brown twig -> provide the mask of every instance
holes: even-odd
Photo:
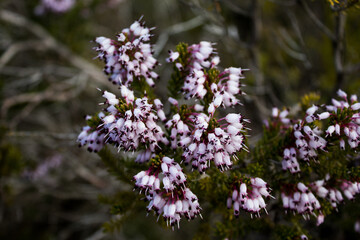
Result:
[[[5,99],[1,108],[1,114],[4,118],[6,116],[9,108],[15,105],[23,103],[38,103],[46,100],[55,101],[66,101],[69,97],[71,95],[72,89],[68,90],[69,87],[65,85],[61,84],[55,84],[42,92],[30,93],[26,93],[18,95]]]
[[[305,11],[308,15],[310,18],[320,30],[326,34],[330,39],[334,41],[336,38],[336,37],[332,32],[332,31],[325,26],[317,17],[311,10],[309,6],[307,4],[305,0],[300,0],[300,2],[303,7]]]
[[[16,13],[6,10],[2,9],[0,12],[0,19],[6,22],[14,25],[20,27],[24,28],[31,32],[36,36],[41,39],[44,48],[48,48],[56,52],[63,58],[69,61],[71,64],[80,69],[97,82],[103,85],[112,86],[106,79],[105,75],[102,72],[98,67],[92,64],[75,54],[69,49],[64,45],[59,42],[53,37],[43,28],[39,25],[24,17]]]

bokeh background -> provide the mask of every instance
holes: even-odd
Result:
[[[96,58],[94,39],[98,36],[114,37],[120,31],[142,16],[148,27],[155,26],[153,40],[155,55],[161,63],[157,70],[161,77],[154,91],[166,101],[166,85],[171,73],[171,67],[165,60],[169,49],[173,49],[178,42],[197,43],[204,40],[218,43],[216,47],[221,58],[220,66],[225,67],[233,66],[247,68],[244,91],[248,94],[242,98],[243,105],[237,109],[250,119],[252,128],[250,142],[254,142],[261,137],[262,122],[270,115],[272,107],[295,107],[305,93],[316,93],[327,103],[339,88],[353,94],[360,94],[360,27],[358,1],[340,1],[336,3],[324,0],[108,0],[76,0],[75,6],[63,13],[56,13],[49,10],[40,13],[36,10],[42,0],[0,0],[0,205],[0,239],[186,239],[190,239],[202,230],[197,221],[190,223],[183,222],[182,229],[174,233],[157,225],[152,217],[147,217],[143,208],[117,226],[105,223],[117,220],[110,213],[107,196],[124,187],[109,174],[97,155],[78,148],[76,141],[77,135],[85,123],[84,116],[100,110],[101,94],[97,89],[116,91],[102,72],[102,63]],[[344,238],[344,232],[330,233],[334,239]],[[343,228],[352,230],[353,222]]]

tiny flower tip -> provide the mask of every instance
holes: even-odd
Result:
[[[346,100],[347,95],[343,90],[339,89],[337,92],[338,96],[342,98],[345,98]]]
[[[178,106],[178,101],[175,99],[171,97],[169,97],[168,100],[172,105]]]
[[[279,114],[279,109],[275,107],[275,108],[272,109],[272,117],[277,117]]]
[[[319,121],[320,120],[327,119],[330,115],[330,113],[328,112],[324,112],[320,114],[318,114]],[[360,106],[359,107],[360,109]]]
[[[357,96],[355,95],[351,95],[351,99],[350,97],[351,102],[356,102],[357,100]]]
[[[360,109],[360,103],[356,103],[352,105],[351,104],[351,109],[355,111]]]

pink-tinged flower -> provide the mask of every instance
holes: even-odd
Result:
[[[186,186],[186,177],[181,168],[180,165],[170,158],[165,156],[158,161],[154,160],[148,170],[140,172],[134,176],[135,187],[140,189],[140,194],[143,189],[149,203],[146,210],[153,210],[160,218],[161,214],[169,225],[173,226],[177,223],[178,227],[182,216],[188,219],[193,219],[200,214],[201,207],[200,207],[197,196]]]
[[[357,97],[353,94],[348,102],[347,95],[344,91],[340,90],[338,92],[339,97],[343,99],[339,101],[335,99],[332,99],[332,105],[326,106],[328,110],[332,112],[330,115],[330,125],[326,131],[327,137],[331,137],[338,138],[340,147],[343,151],[345,149],[346,141],[352,150],[353,149],[358,147],[360,142],[360,112],[359,114],[360,107],[360,103],[357,102]]]
[[[286,109],[280,112],[281,111],[277,108],[273,108],[272,111],[272,117],[275,122],[281,122],[281,123],[286,125],[290,124],[290,119],[287,117],[289,113],[290,112]]]
[[[61,165],[63,159],[61,155],[54,155],[42,162],[33,170],[25,170],[22,175],[25,177],[29,178],[31,180],[35,180],[35,181],[42,178],[48,174],[51,169],[59,167],[59,165]]]
[[[320,202],[318,200],[315,196],[306,185],[301,182],[295,185],[289,184],[283,186],[284,190],[282,191],[281,196],[283,204],[283,208],[287,211],[289,210],[295,213],[303,215],[304,219],[306,220],[310,219],[310,215],[316,216],[316,211],[319,211],[321,208]]]
[[[314,105],[313,106],[307,109],[305,119],[307,123],[310,123],[316,120],[322,120],[326,119],[330,117],[330,113],[325,111],[326,112],[322,112],[315,114],[317,111],[321,110],[318,106]]]
[[[283,153],[282,168],[284,170],[288,170],[293,174],[297,173],[301,171],[298,160],[299,159],[309,162],[312,159],[316,159],[318,154],[318,150],[324,150],[326,146],[327,141],[319,135],[320,131],[316,128],[312,129],[312,128],[301,121],[300,121],[293,126],[293,130],[294,142],[287,143],[289,147],[285,148]]]
[[[345,180],[341,183],[340,187],[347,199],[348,198],[349,200],[353,200],[356,194],[358,194],[360,191],[360,186],[359,182],[353,182]]]
[[[78,143],[79,141],[79,146],[87,146],[87,150],[91,152],[96,152],[100,151],[103,147],[105,143],[105,133],[100,131],[97,131],[95,127],[86,126],[82,128],[82,130],[78,136],[77,141]],[[99,119],[105,116],[102,112],[95,116],[96,117],[87,116],[86,119],[87,121],[96,122],[100,123]]]
[[[169,58],[166,59],[167,62],[173,62],[180,56],[179,52],[174,52],[170,50],[169,51]]]
[[[358,233],[360,233],[360,221],[358,220],[357,220],[354,225],[354,231]]]
[[[165,120],[160,100],[155,100],[154,104],[150,103],[147,97],[139,98],[135,99],[132,91],[123,86],[121,87],[122,99],[117,99],[114,94],[105,91],[103,95],[106,100],[105,103],[109,106],[105,109],[105,113],[101,113],[97,118],[97,122],[91,121],[94,126],[90,126],[84,127],[78,138],[80,145],[88,145],[88,149],[96,151],[100,150],[105,143],[114,144],[119,150],[132,151],[139,150],[144,147],[153,152],[159,148],[159,143],[168,144],[168,141],[162,129],[157,123],[159,118]],[[137,161],[147,161],[150,155],[147,151],[144,156],[138,158]]]
[[[227,204],[228,209],[233,205],[234,215],[237,217],[240,213],[240,209],[250,213],[252,217],[252,213],[259,217],[260,217],[260,213],[262,209],[267,213],[266,204],[264,198],[275,198],[270,195],[270,189],[267,184],[263,179],[257,177],[257,178],[244,179],[240,179],[236,180],[233,184],[231,195],[228,197]],[[248,187],[247,183],[250,183]]]
[[[154,155],[151,150],[147,149],[144,150],[139,152],[135,160],[135,162],[142,163],[149,161],[153,156],[154,158]]]
[[[346,101],[347,99],[347,95],[343,90],[339,89],[337,92],[338,96],[345,99]]]
[[[215,69],[220,61],[219,57],[216,54],[213,44],[203,41],[198,44],[194,44],[188,47],[187,51],[189,56],[186,62],[181,62],[178,59],[180,55],[178,52],[169,51],[170,57],[166,60],[169,62],[174,62],[175,66],[178,70],[186,75],[182,89],[181,89],[184,94],[185,99],[195,98],[200,99],[204,99],[205,96],[210,96],[213,100],[213,106],[207,110],[211,113],[216,108],[223,106],[227,107],[236,105],[240,103],[236,96],[242,94],[241,85],[242,87],[240,80],[244,78],[243,73],[246,69],[230,67],[221,72]]]
[[[35,12],[36,14],[41,15],[48,11],[50,12],[59,13],[63,13],[69,11],[75,4],[75,0],[42,0],[40,4],[36,7]]]
[[[179,66],[179,68],[181,67],[185,67],[192,72],[192,70],[196,69],[197,70],[201,70],[205,68],[209,68],[218,64],[219,60],[216,56],[215,58],[216,51],[215,53],[216,49],[212,47],[215,44],[205,41],[203,41],[198,44],[194,44],[188,47],[188,51],[190,55],[189,60],[186,64],[186,66]],[[176,62],[176,61],[179,57],[180,56],[178,52],[169,51],[169,55],[171,55],[167,59],[168,62]]]
[[[331,118],[332,113],[327,111],[321,112],[321,107],[314,105],[306,110],[306,114],[302,120],[292,119],[288,117],[289,111],[286,109],[280,112],[279,108],[273,108],[272,115],[272,119],[265,124],[269,130],[280,131],[280,134],[289,134],[283,148],[282,161],[282,169],[287,170],[294,174],[301,172],[300,165],[300,160],[308,162],[311,160],[316,160],[320,151],[326,151],[327,141],[322,136],[322,131],[312,122]],[[337,130],[334,126],[326,130],[327,135],[331,135]]]
[[[155,192],[149,191],[145,198],[149,201],[147,208],[148,211],[152,210],[158,215],[158,219],[162,215],[167,224],[168,225],[172,226],[173,230],[176,223],[179,229],[180,227],[179,223],[182,216],[189,220],[196,218],[197,216],[201,216],[201,208],[196,195],[188,188],[180,188],[178,187],[170,193],[164,192]]]
[[[324,222],[324,218],[325,218],[323,214],[319,214],[317,217],[317,221],[316,225],[318,226],[322,224]]]
[[[334,186],[334,181],[329,181],[329,177],[327,177],[326,180],[319,180],[311,184],[310,185],[310,186],[315,192],[319,197],[323,198],[328,200],[333,208],[337,208],[337,205],[343,202],[344,202],[344,195],[348,200],[353,200],[356,194],[360,193],[360,183],[355,181],[353,182],[346,180],[342,179],[338,179],[335,181],[335,185]]]
[[[289,148],[285,148],[282,162],[282,169],[284,170],[288,170],[293,174],[300,172],[300,167],[296,157],[297,155],[296,151],[294,147]]]
[[[129,28],[123,29],[121,33],[117,35],[117,39],[113,40],[105,37],[97,37],[95,41],[98,45],[97,50],[99,59],[103,60],[105,64],[104,71],[109,77],[109,79],[112,83],[120,85],[130,86],[133,81],[144,78],[150,86],[155,86],[154,79],[158,79],[158,74],[152,70],[158,65],[158,61],[152,56],[152,47],[149,42],[152,36],[151,31],[154,29],[145,27],[144,23],[140,20],[134,22]]]
[[[223,105],[226,107],[234,106],[235,105],[240,104],[240,102],[237,98],[237,95],[243,94],[241,87],[242,85],[240,81],[242,79],[244,79],[243,73],[244,69],[231,67],[226,69],[219,74],[219,82],[211,87],[211,89],[214,95],[214,103],[216,107]]]
[[[210,167],[210,163],[213,162],[222,172],[233,165],[233,159],[237,159],[236,154],[239,151],[248,149],[244,143],[245,139],[244,130],[245,132],[244,120],[240,114],[229,113],[225,118],[218,120],[203,113],[192,112],[187,115],[182,117],[178,114],[175,114],[165,125],[170,132],[171,145],[174,149],[180,147],[184,149],[182,157],[184,162],[187,164],[191,164],[193,168],[203,172]]]
[[[303,233],[300,237],[301,240],[308,240],[308,237],[304,234]]]
[[[142,171],[134,176],[135,184],[136,188],[145,189],[145,191],[149,191],[149,190],[158,192],[161,191],[170,192],[174,191],[178,187],[186,187],[186,177],[182,170],[182,169],[178,163],[174,162],[174,160],[170,158],[165,156],[157,163],[155,159],[152,163],[153,163],[147,171]]]

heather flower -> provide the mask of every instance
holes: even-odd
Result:
[[[296,213],[303,215],[305,219],[309,219],[311,214],[317,216],[317,225],[320,225],[324,220],[324,216],[321,211],[321,206],[315,195],[315,194],[319,197],[326,199],[330,202],[331,206],[336,209],[338,204],[344,201],[343,194],[350,200],[352,200],[356,194],[360,193],[360,183],[355,181],[356,182],[350,182],[352,181],[338,179],[334,182],[329,180],[329,176],[327,176],[325,180],[318,180],[312,183],[307,186],[300,182],[296,186],[288,184],[289,185],[285,185],[284,190],[281,195],[282,197],[283,207],[287,210],[291,210]],[[315,213],[316,209],[320,214],[318,215]],[[311,191],[312,189],[314,193]]]
[[[315,196],[306,185],[301,182],[295,185],[289,184],[283,184],[284,191],[282,191],[281,196],[283,204],[283,207],[286,211],[289,210],[295,213],[303,215],[304,219],[310,219],[310,215],[316,216],[316,211],[320,211],[321,207],[320,203]]]
[[[330,118],[330,124],[327,129],[326,132],[327,137],[333,137],[339,139],[339,144],[341,149],[344,150],[346,142],[347,142],[351,149],[357,148],[360,142],[360,112],[359,114],[360,105],[357,101],[356,95],[352,95],[349,102],[347,98],[347,94],[343,91],[339,89],[338,96],[343,99],[340,100],[332,99],[332,105],[326,106],[327,110],[332,112]]]
[[[339,89],[338,94],[341,100],[332,99],[332,105],[313,105],[306,110],[306,114],[302,120],[296,120],[287,118],[288,110],[283,110],[281,113],[278,108],[273,108],[272,115],[271,127],[269,122],[266,123],[268,128],[278,129],[284,133],[289,128],[291,135],[283,149],[282,164],[282,170],[288,170],[293,174],[301,172],[299,162],[300,159],[308,162],[313,159],[317,159],[319,150],[326,151],[328,143],[326,139],[333,140],[339,139],[339,144],[341,149],[345,149],[346,141],[351,148],[357,148],[360,142],[360,113],[358,112],[360,105],[357,101],[357,97],[353,94],[348,101],[347,94],[343,91]],[[324,133],[317,125],[316,121],[321,121],[326,119],[329,123],[326,127]],[[327,109],[324,111],[324,106]],[[325,137],[321,137],[325,134]]]
[[[168,120],[165,125],[167,129],[171,129],[170,139],[171,145],[172,148],[175,149],[178,147],[178,141],[184,136],[190,136],[191,134],[189,127],[189,126],[182,121],[180,115],[178,114],[174,114],[176,115],[173,115],[172,119]],[[186,141],[190,141],[190,139],[188,140],[183,140],[183,142]]]
[[[301,240],[308,240],[308,237],[304,234],[303,234],[300,236]]]
[[[267,214],[266,205],[264,198],[275,198],[270,195],[270,189],[267,184],[263,179],[259,178],[245,178],[236,180],[233,184],[232,191],[230,198],[228,196],[227,205],[230,209],[232,205],[233,207],[235,217],[239,216],[240,208],[247,212],[248,212],[252,215],[253,213],[260,218],[260,212],[263,208]]]
[[[309,126],[304,124],[300,120],[300,122],[294,125],[294,130],[295,142],[298,153],[299,158],[308,161],[317,157],[317,150],[324,150],[327,144],[326,140],[319,135],[321,133],[318,128],[313,128],[313,129]]]
[[[178,163],[174,162],[174,160],[170,158],[165,156],[160,160],[156,158],[151,162],[150,168],[146,171],[142,171],[134,176],[134,180],[136,181],[135,186],[142,189],[156,191],[160,191],[160,184],[162,181],[162,187],[166,192],[170,192],[174,190],[179,186],[181,187],[185,187],[186,179],[185,175],[182,171],[182,169]],[[160,173],[163,176],[161,181],[159,177]]]
[[[354,231],[358,233],[360,233],[360,221],[358,220],[357,220],[354,225]]]
[[[103,147],[105,143],[105,133],[96,130],[96,127],[87,126],[83,126],[82,130],[78,136],[77,142],[79,142],[79,146],[87,146],[87,150],[91,152],[96,152],[100,151]],[[105,115],[102,112],[97,115],[97,116],[92,117],[87,115],[86,120],[89,122],[97,121]]]
[[[135,160],[135,162],[142,163],[149,161],[154,155],[151,150],[147,149],[140,151],[137,156]]]
[[[122,30],[115,40],[104,37],[96,38],[98,58],[105,62],[104,72],[114,84],[120,85],[120,98],[108,91],[103,91],[104,103],[104,110],[92,117],[87,117],[87,123],[77,139],[81,146],[87,146],[90,151],[98,151],[106,144],[112,144],[120,150],[138,152],[135,161],[149,167],[133,176],[134,189],[138,189],[148,202],[147,209],[164,218],[169,226],[179,225],[181,218],[192,219],[200,215],[201,208],[197,196],[190,190],[186,175],[180,164],[188,164],[202,174],[214,164],[221,172],[231,168],[241,150],[248,151],[245,143],[246,121],[240,113],[228,113],[225,117],[217,118],[216,109],[241,104],[238,98],[242,93],[242,81],[245,69],[232,67],[221,70],[216,69],[220,61],[213,43],[203,41],[194,45],[179,44],[176,51],[170,51],[167,61],[173,63],[174,73],[171,78],[170,94],[171,114],[168,118],[163,109],[163,103],[158,99],[150,99],[146,96],[136,97],[131,87],[134,81],[146,81],[148,85],[154,86],[154,79],[159,77],[153,70],[158,63],[152,54],[152,47],[149,42],[152,36],[151,31],[140,20],[134,22],[130,27]],[[320,156],[320,152],[333,151],[332,140],[339,141],[340,148],[345,149],[346,141],[352,149],[358,147],[360,139],[360,106],[355,95],[349,97],[344,91],[338,90],[339,100],[333,99],[330,105],[311,105],[300,119],[292,119],[288,109],[272,108],[272,120],[267,123],[268,132],[255,150],[256,154],[252,160],[263,159],[251,166],[244,161],[236,167],[239,171],[260,172],[269,165],[268,170],[278,175],[276,164],[265,164],[280,152],[281,168],[301,177],[302,181],[307,181],[307,177],[313,179],[327,168],[310,166],[304,175],[300,176],[300,162],[305,161],[309,166],[312,161],[324,162],[337,156],[332,157],[327,154]],[[282,204],[285,210],[302,215],[307,220],[312,215],[316,217],[318,226],[322,223],[329,209],[324,204],[324,213],[318,197],[322,198],[320,202],[328,201],[334,209],[346,199],[352,200],[360,191],[360,183],[353,179],[328,179],[293,184],[289,174],[285,174],[285,178],[276,176],[273,181],[281,179],[285,182],[276,184],[281,187]],[[242,177],[234,178],[226,204],[237,218],[242,210],[258,217],[262,211],[267,212],[265,199],[274,198],[267,183],[261,178]],[[181,92],[185,99],[194,99],[198,104],[190,105],[180,105],[181,101],[174,98]],[[227,176],[215,178],[217,186],[224,186],[228,181]],[[308,239],[305,235],[298,232],[297,238]],[[175,162],[173,158],[179,159],[181,154],[181,163]],[[162,154],[171,154],[172,159]],[[190,183],[198,181],[195,177]],[[166,131],[161,128],[163,123]],[[303,104],[308,105],[307,99]],[[245,165],[245,169],[238,169]],[[198,186],[202,188],[202,181]],[[343,159],[339,160],[341,166]]]
[[[95,41],[98,45],[96,49],[98,56],[105,64],[104,73],[109,76],[109,80],[114,84],[121,85],[130,86],[134,80],[145,79],[150,86],[155,86],[154,79],[158,79],[158,74],[152,70],[158,65],[158,61],[152,56],[152,47],[149,42],[152,36],[151,31],[153,28],[146,28],[141,20],[135,21],[129,28],[123,29],[121,33],[117,35],[117,39],[113,40],[105,37],[97,37]]]
[[[36,14],[40,15],[44,14],[44,12],[48,11],[56,13],[62,13],[66,12],[71,9],[74,5],[75,4],[75,0],[42,0],[40,4],[36,7],[35,12]]]
[[[293,174],[300,172],[300,167],[296,157],[296,151],[294,147],[289,148],[285,148],[284,151],[282,163],[282,169],[284,170],[288,170]]]
[[[203,41],[198,44],[194,44],[188,47],[187,50],[190,55],[189,59],[185,66],[177,67],[179,68],[183,68],[180,70],[184,70],[186,67],[191,73],[193,69],[200,70],[201,70],[205,68],[209,68],[213,66],[215,66],[219,63],[219,59],[216,55],[216,49],[212,47],[215,44],[205,41]],[[170,56],[167,59],[168,62],[176,62],[180,55],[179,52],[168,51]]]
[[[317,221],[316,225],[318,226],[322,224],[324,221],[324,215],[323,214],[319,214],[317,217]]]
[[[360,191],[360,183],[358,182],[353,182],[345,180],[341,183],[340,187],[347,199],[348,198],[349,200],[353,200],[355,195],[359,193]]]
[[[135,184],[136,188],[140,188],[140,191],[145,190],[146,198],[149,202],[147,209],[148,211],[153,210],[160,218],[161,214],[169,225],[173,226],[177,224],[179,228],[179,224],[181,217],[185,217],[188,219],[192,219],[199,215],[201,216],[200,211],[201,209],[197,197],[186,185],[186,178],[179,164],[169,157],[164,156],[160,159],[159,157],[154,157],[148,170],[140,172],[134,176]]]
[[[313,128],[305,124],[305,122],[300,121],[293,125],[293,130],[291,133],[293,137],[291,142],[287,143],[288,147],[285,147],[283,152],[282,167],[283,170],[289,170],[292,174],[298,173],[301,171],[298,159],[308,162],[312,159],[316,159],[318,154],[319,149],[324,151],[327,145],[327,141],[320,136],[321,132],[317,127]]]
[[[240,88],[242,85],[239,79],[244,79],[243,73],[246,69],[232,67],[226,69],[219,74],[219,81],[217,85],[213,84],[211,85],[211,89],[214,94],[214,103],[215,107],[219,107],[221,105],[228,107],[236,105],[240,103],[236,96],[237,95],[244,94]]]
[[[315,114],[319,109],[319,107],[315,105],[311,106],[313,107],[308,108],[306,112],[306,116],[305,119],[307,123],[310,123],[316,120],[322,120],[327,119],[330,115],[330,113],[328,112],[324,112],[316,114]]]
[[[291,123],[291,121],[288,117],[289,111],[288,109],[285,109],[281,111],[277,108],[275,107],[273,108],[272,109],[272,115],[271,113],[272,119],[272,123],[275,125],[279,124],[284,125],[287,127],[289,127]],[[270,127],[268,122],[266,122],[267,127]]]
[[[33,170],[25,170],[22,175],[31,179],[32,180],[36,180],[40,179],[48,174],[50,170],[59,166],[62,162],[62,160],[63,160],[61,155],[54,155],[42,162]]]
[[[201,208],[199,204],[198,200],[195,194],[188,188],[180,189],[182,188],[176,188],[171,193],[163,192],[150,192],[146,196],[146,198],[149,202],[147,209],[148,211],[153,210],[159,217],[162,215],[165,221],[173,227],[176,223],[179,229],[180,227],[179,223],[182,216],[189,220],[193,219],[199,215],[201,216],[200,212]]]
[[[360,193],[360,183],[356,181],[352,182],[348,180],[341,179],[337,179],[336,181],[331,180],[330,182],[330,176],[326,176],[326,180],[319,180],[311,184],[311,187],[316,193],[320,197],[328,200],[333,208],[337,208],[337,205],[343,202],[344,202],[344,195],[348,200],[353,200],[356,194]]]
[[[108,105],[104,113],[100,114],[92,127],[88,126],[84,127],[82,133],[79,135],[78,140],[81,146],[88,144],[98,144],[95,146],[90,145],[92,151],[96,146],[96,151],[100,150],[105,143],[114,144],[119,150],[132,151],[139,150],[140,147],[144,146],[152,152],[159,148],[159,143],[168,144],[168,141],[164,133],[161,128],[157,123],[159,117],[158,117],[157,113],[161,113],[162,107],[160,100],[155,100],[156,104],[151,104],[146,96],[142,98],[134,98],[133,92],[122,85],[121,92],[123,99],[117,99],[115,95],[106,91],[104,92],[103,96],[106,100],[104,103]],[[146,161],[150,155],[148,151],[146,155],[136,159],[139,161]],[[89,137],[97,139],[95,141],[89,142]]]
[[[204,113],[190,112],[182,118],[180,114],[176,114],[164,125],[171,131],[170,139],[172,148],[181,147],[185,150],[182,155],[183,161],[187,164],[191,164],[193,168],[203,172],[210,167],[210,162],[213,162],[222,172],[233,165],[232,159],[236,159],[236,152],[247,148],[244,142],[245,138],[244,131],[244,120],[240,114],[229,113],[226,117],[218,120]]]
[[[240,80],[244,78],[243,73],[244,69],[232,67],[228,68],[221,72],[216,69],[216,67],[220,61],[211,43],[202,41],[198,44],[194,44],[186,48],[188,58],[183,63],[183,60],[179,58],[180,53],[171,51],[169,52],[170,56],[167,60],[169,62],[174,62],[176,68],[184,75],[185,75],[184,84],[181,90],[184,94],[185,99],[195,98],[199,99],[210,98],[213,102],[215,109],[222,105],[227,107],[236,105],[240,103],[236,96],[242,94],[241,85]]]

